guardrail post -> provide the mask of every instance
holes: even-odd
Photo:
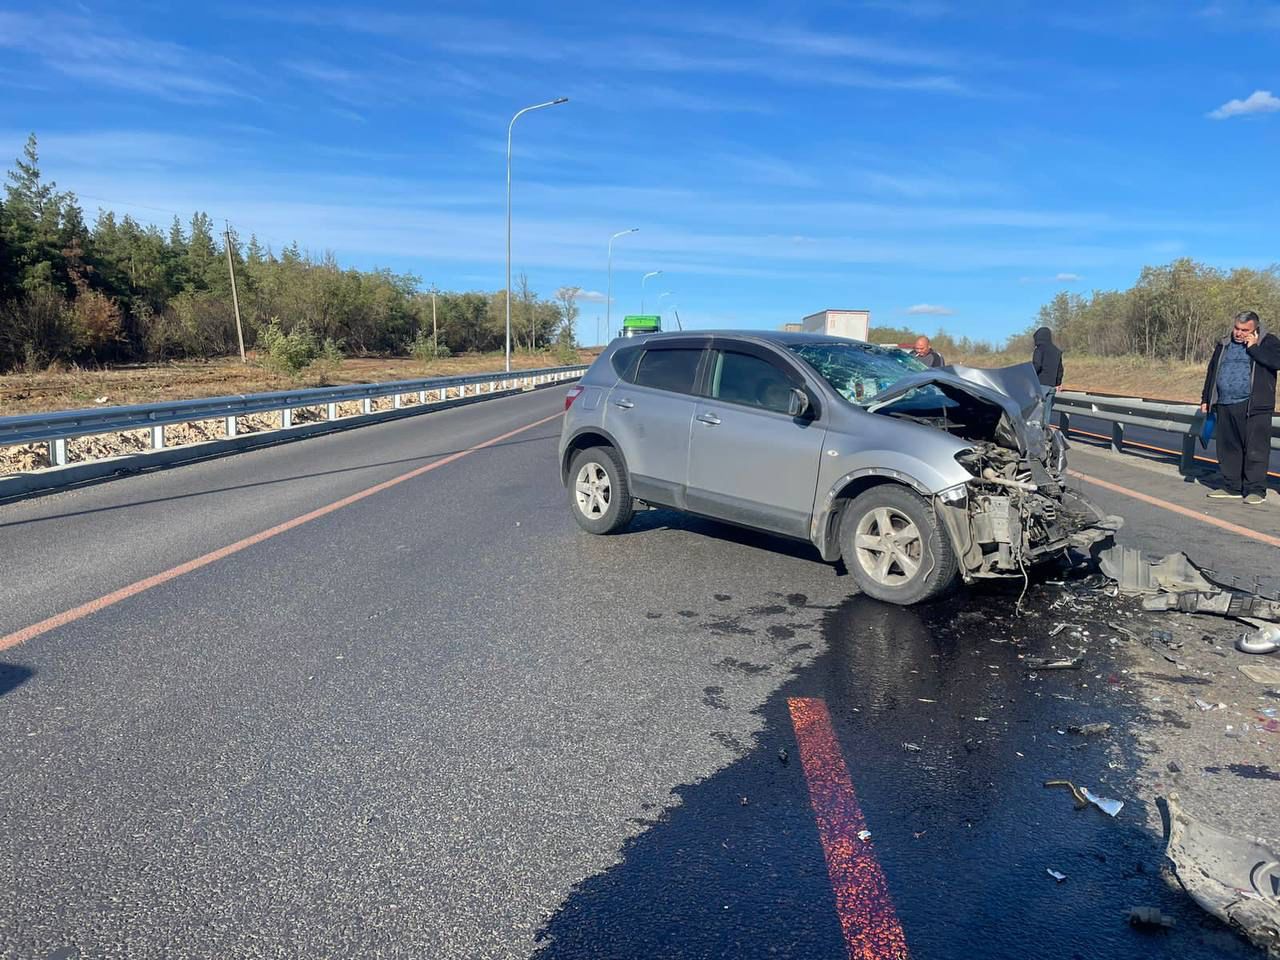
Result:
[[[225,434],[227,438],[233,438],[237,436],[238,428],[237,418],[233,415],[229,415],[224,418],[225,430]]]
[[[49,442],[49,455],[52,466],[65,466],[67,462],[66,438],[58,438]]]
[[[281,429],[287,429],[293,426],[292,408],[286,407],[281,410]]]
[[[332,402],[327,404],[327,419],[331,421],[338,419],[337,403]]]
[[[362,411],[364,414],[368,414],[372,413],[372,399],[367,397],[362,399]]]
[[[419,403],[422,404],[427,404],[427,392],[425,389],[418,391]]]
[[[393,409],[400,409],[402,405],[402,399],[401,394],[397,393],[393,395]]]
[[[157,425],[150,428],[151,434],[150,443],[151,449],[156,450],[163,449],[165,445],[164,430],[164,425]]]
[[[1180,472],[1185,475],[1193,471],[1195,464],[1195,454],[1197,437],[1191,433],[1183,435],[1182,440],[1180,462]]]
[[[1112,423],[1112,447],[1117,452],[1123,452],[1124,432],[1124,424],[1117,421]]]

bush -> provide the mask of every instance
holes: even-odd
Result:
[[[408,351],[416,360],[425,365],[435,360],[447,358],[452,355],[450,350],[446,344],[442,343],[437,344],[434,338],[424,330],[419,330],[407,346]]]
[[[321,354],[321,345],[308,326],[301,324],[288,333],[283,332],[278,318],[272,318],[259,334],[259,344],[263,357],[262,362],[265,367],[278,373],[296,378]],[[333,346],[340,356],[340,349],[329,339],[326,344]]]
[[[313,375],[318,385],[329,385],[340,369],[345,358],[342,342],[326,337],[320,345],[317,356],[313,359],[307,367],[307,372]]]
[[[555,356],[560,365],[573,365],[579,363],[579,356],[572,329],[566,326],[561,332],[557,339],[555,349]]]

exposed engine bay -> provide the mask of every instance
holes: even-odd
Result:
[[[1112,536],[1123,520],[1104,516],[1066,483],[1066,439],[1041,421],[1045,405],[1038,382],[1015,367],[1000,371],[976,371],[986,383],[970,383],[966,368],[955,367],[951,376],[918,384],[872,407],[875,412],[940,429],[972,445],[956,454],[956,460],[973,478],[964,484],[941,492],[933,500],[959,558],[961,574],[966,581],[1024,575],[1031,565],[1073,547],[1083,551]]]

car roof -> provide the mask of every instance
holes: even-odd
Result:
[[[802,344],[851,343],[868,346],[875,345],[828,334],[758,330],[719,329],[721,330],[708,330],[668,331],[627,338],[627,343],[652,343],[656,344],[671,340],[706,339],[719,337],[739,339],[788,347]]]

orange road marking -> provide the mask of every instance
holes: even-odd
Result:
[[[824,701],[816,698],[790,698],[788,704],[834,895],[837,914],[844,936],[850,960],[906,960],[909,956],[905,936],[890,897],[885,876],[875,855],[871,837],[865,835],[866,825]]]
[[[129,585],[0,638],[0,651],[7,650],[38,636],[99,611],[143,592],[213,563],[304,524],[493,445],[559,418],[563,414],[557,413],[409,471],[294,518]]]
[[[1269,545],[1280,547],[1280,538],[1256,531],[1158,498],[1073,470],[1067,470],[1070,476],[1083,481],[1169,511]]]

